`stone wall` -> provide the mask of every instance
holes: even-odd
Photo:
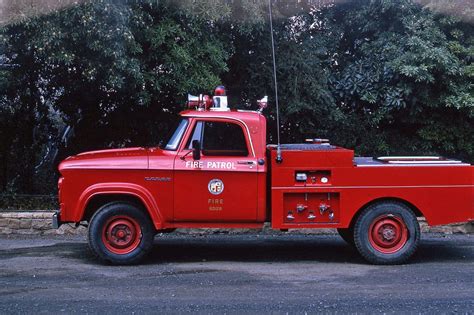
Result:
[[[52,229],[52,219],[53,211],[30,211],[26,212],[24,211],[18,212],[0,212],[0,235],[11,234],[36,235],[44,235],[81,234],[85,233],[86,229],[85,227],[74,228],[73,225],[66,224],[57,229]]]
[[[80,225],[77,229],[71,224],[64,224],[58,229],[52,229],[52,219],[53,211],[38,211],[18,212],[0,212],[0,235],[11,234],[36,235],[60,235],[69,234],[67,235],[81,234],[85,235],[87,229]],[[474,222],[463,224],[454,224],[442,226],[428,227],[424,219],[420,219],[420,224],[423,232],[446,233],[446,234],[461,233],[474,233]],[[188,229],[176,231],[180,233],[206,234],[211,233],[243,233],[253,231],[246,229],[235,229],[229,230],[223,229]],[[335,229],[305,229],[299,230],[291,228],[290,233],[326,234],[331,234],[335,233]],[[270,231],[270,226],[266,225],[263,231]]]

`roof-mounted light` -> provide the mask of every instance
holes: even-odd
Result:
[[[210,96],[201,94],[198,96],[196,96],[189,94],[188,95],[187,107],[191,109],[202,110],[227,111],[229,110],[225,87],[223,86],[217,86],[214,92],[215,96],[211,98]]]
[[[226,94],[226,91],[224,86],[217,86],[214,92],[213,103],[213,107],[212,105],[211,110],[220,111],[225,111],[229,110],[228,106],[228,102]]]
[[[215,88],[214,95],[217,96],[226,96],[226,92],[225,87],[221,85],[222,86],[218,86]]]
[[[264,96],[263,98],[257,101],[259,108],[259,110],[258,110],[260,113],[267,107],[268,103],[268,96]]]

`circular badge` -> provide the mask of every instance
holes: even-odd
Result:
[[[210,193],[214,195],[218,195],[222,193],[224,189],[224,183],[219,179],[213,179],[209,182],[208,187],[208,189]]]

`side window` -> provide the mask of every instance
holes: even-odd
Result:
[[[242,129],[238,124],[225,122],[219,122],[201,121],[196,123],[192,135],[188,140],[186,146],[188,149],[192,149],[192,144],[193,140],[200,140],[202,149],[202,154],[206,156],[248,156],[248,149],[244,133]]]
[[[175,130],[173,134],[170,135],[166,145],[162,148],[166,150],[176,150],[185,132],[186,128],[188,124],[188,119],[182,119],[179,124]]]
[[[195,127],[192,136],[188,139],[187,148],[192,149],[192,140],[201,140],[202,154],[206,156],[248,156],[249,153],[244,133],[242,129],[238,124],[225,122],[216,122],[205,121],[201,122],[198,122]]]
[[[192,135],[189,139],[186,146],[187,149],[192,149],[192,144],[193,140],[199,140],[202,144],[203,121],[200,121],[198,122],[197,122],[194,128],[193,134]]]

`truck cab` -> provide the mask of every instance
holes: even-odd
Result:
[[[58,182],[60,209],[53,217],[53,225],[57,227],[64,223],[87,224],[89,229],[88,239],[91,250],[100,260],[120,264],[138,263],[150,251],[156,232],[171,232],[178,228],[262,228],[265,222],[269,222],[272,228],[278,230],[309,228],[333,228],[369,262],[379,264],[403,263],[413,255],[420,240],[420,230],[417,218],[424,216],[430,225],[472,221],[474,217],[474,167],[461,161],[435,157],[355,157],[354,151],[332,145],[323,139],[309,139],[307,143],[295,144],[269,145],[266,141],[266,120],[262,112],[266,104],[266,98],[260,100],[260,111],[248,111],[229,109],[224,89],[218,87],[214,96],[189,96],[187,110],[181,112],[177,126],[161,147],[117,149],[87,152],[67,158],[59,166],[61,177]]]
[[[181,112],[182,119],[181,124],[187,126],[175,136],[181,140],[171,147],[175,150],[174,165],[174,197],[173,222],[202,222],[222,224],[251,223],[264,222],[266,218],[265,196],[266,192],[266,173],[267,169],[265,144],[266,122],[264,116],[256,112],[224,111],[191,111]],[[150,153],[150,169],[154,167],[154,156]]]

